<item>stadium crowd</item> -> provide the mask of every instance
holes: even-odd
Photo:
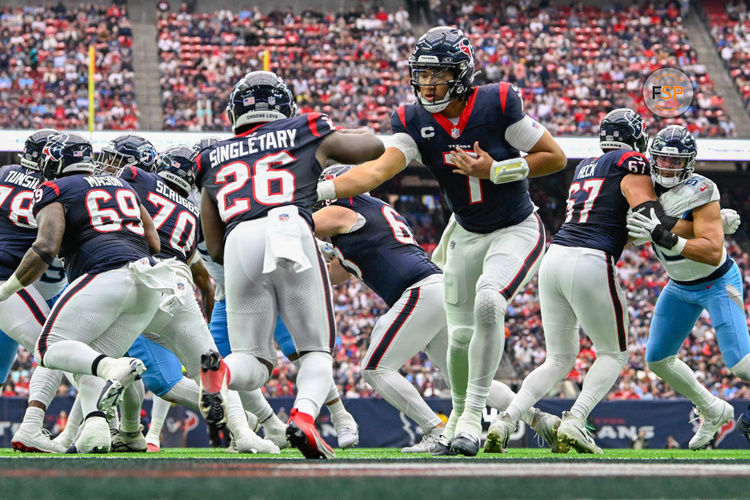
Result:
[[[528,113],[546,125],[554,135],[593,135],[601,118],[614,107],[627,106],[642,112],[652,133],[672,122],[687,126],[695,136],[733,136],[734,124],[724,115],[723,102],[686,36],[679,4],[615,7],[553,7],[540,2],[441,1],[432,16],[436,24],[457,25],[469,34],[476,48],[480,82],[503,80],[513,82],[523,91]],[[176,13],[159,13],[158,30],[165,130],[227,130],[223,91],[249,68],[258,68],[264,51],[269,51],[271,69],[291,81],[302,111],[328,112],[338,125],[388,131],[390,112],[400,103],[413,101],[406,62],[416,34],[404,9],[389,13],[380,8],[364,9],[361,4],[346,11],[323,13],[310,9],[298,14],[289,9],[262,15],[258,9],[243,8],[239,12],[221,11],[211,14],[190,14],[185,7]],[[657,119],[647,112],[641,96],[641,83],[652,71],[663,66],[677,66],[695,75],[698,87],[694,107],[686,114],[674,120]]]
[[[711,25],[711,32],[717,45],[718,51],[738,89],[749,112],[750,110],[750,4],[745,0],[734,0],[723,4],[714,2],[704,1],[703,5]]]
[[[0,7],[0,45],[4,46],[0,54],[0,128],[31,128],[84,129],[88,127],[88,88],[89,46],[95,46],[96,84],[96,129],[135,129],[137,124],[134,76],[132,61],[132,35],[124,0],[117,0],[110,5],[82,4],[76,6],[59,1],[56,5],[15,7],[8,6]]]

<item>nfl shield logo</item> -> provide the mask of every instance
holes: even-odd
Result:
[[[453,128],[451,131],[451,137],[454,139],[458,138],[461,134],[461,131],[457,128]]]
[[[267,101],[270,106],[274,106],[276,104],[276,100],[275,97],[271,96],[270,96]]]
[[[284,213],[279,215],[279,219],[281,222],[285,222],[289,220],[289,217],[288,213]]]

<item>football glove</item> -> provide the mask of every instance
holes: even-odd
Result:
[[[739,215],[735,210],[726,208],[721,210],[721,217],[723,229],[724,234],[729,235],[734,234],[737,230],[741,223],[741,219]]]
[[[669,250],[680,253],[685,246],[686,240],[668,231],[660,222],[653,207],[647,216],[641,213],[635,212],[631,214],[627,217],[627,226],[629,233],[629,237],[636,240],[646,240]]]
[[[325,261],[329,263],[335,258],[335,254],[333,246],[329,243],[316,238],[316,240],[319,249]]]

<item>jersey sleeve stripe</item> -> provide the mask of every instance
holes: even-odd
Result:
[[[55,191],[56,195],[59,196],[60,194],[60,190],[59,188],[54,182],[50,181],[46,181],[39,187],[44,186],[46,186],[50,188]]]
[[[504,114],[507,100],[507,96],[510,86],[509,82],[501,82],[499,85],[499,92],[501,109]]]
[[[308,120],[308,124],[312,135],[316,137],[322,137],[318,131],[316,120],[322,115],[319,113],[309,113],[307,116]]]
[[[376,370],[379,364],[396,335],[414,310],[420,295],[420,287],[410,289],[408,298],[406,303],[395,319],[388,328],[367,364],[365,370]]]
[[[621,167],[625,160],[634,156],[643,158],[644,160],[648,161],[645,156],[643,156],[640,152],[631,151],[622,155],[619,160],[617,166]]]
[[[401,104],[397,109],[397,114],[403,126],[406,127],[405,110],[405,105]]]

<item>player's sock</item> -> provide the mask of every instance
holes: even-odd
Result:
[[[299,358],[300,366],[297,378],[297,397],[294,403],[294,408],[315,418],[318,414],[322,405],[325,401],[326,396],[329,392],[332,379],[332,358],[330,354],[321,352],[308,352]]]
[[[467,433],[476,436],[481,436],[482,426],[482,414],[483,410],[479,410],[466,406],[458,419],[455,430],[455,436],[462,433]]]
[[[120,429],[124,432],[137,432],[140,428],[140,414],[145,392],[144,386],[142,380],[137,380],[127,387],[124,392],[121,407],[121,416]]]
[[[58,391],[63,374],[59,371],[37,366],[32,375],[29,385],[29,402],[36,401],[44,405],[45,408],[48,407]]]
[[[101,353],[94,350],[89,346],[82,342],[71,340],[61,340],[55,342],[48,346],[43,358],[43,363],[45,367],[76,373],[90,375],[97,375],[92,371],[94,362],[101,357]],[[100,363],[112,358],[105,358],[100,361]]]
[[[373,370],[363,370],[365,381],[375,389],[383,398],[400,411],[416,422],[425,433],[429,433],[433,428],[441,423],[440,419],[424,400],[415,387],[396,371],[388,368],[380,368]]]
[[[610,390],[619,376],[620,372],[626,361],[627,357],[627,352],[608,353],[597,352],[596,359],[589,370],[584,379],[582,390],[570,411],[574,415],[585,420],[593,409]]]
[[[166,393],[161,396],[162,399],[191,409],[197,411],[199,410],[198,403],[200,396],[200,389],[197,383],[191,379],[184,377],[179,381]]]
[[[699,410],[704,411],[716,398],[701,384],[697,380],[694,373],[688,365],[673,355],[659,361],[653,362],[649,362],[648,366],[650,370],[669,384],[672,388],[695,404]]]
[[[77,396],[69,413],[67,422],[64,430],[53,440],[57,443],[61,445],[65,448],[68,448],[73,442],[83,419],[80,401],[80,396]]]
[[[83,419],[93,412],[99,412],[97,405],[99,396],[105,385],[105,380],[97,376],[90,375],[74,374],[79,392],[79,398]]]
[[[275,415],[270,405],[263,395],[261,389],[256,389],[252,391],[239,391],[239,395],[241,399],[244,408],[255,415],[258,419],[260,423],[262,423],[271,417]]]
[[[148,432],[146,438],[146,442],[160,446],[160,435],[165,421],[171,405],[169,401],[165,400],[155,395],[152,401],[151,420]]]
[[[449,346],[447,360],[451,390],[451,396],[453,408],[450,416],[456,415],[456,419],[460,416],[465,406],[466,391],[468,382],[469,350],[469,345],[468,341],[464,342],[465,339],[451,337],[449,341]],[[455,423],[448,422],[448,430],[455,428]],[[466,336],[467,340],[471,336]]]
[[[26,410],[23,419],[22,425],[30,425],[36,428],[41,429],[43,426],[43,422],[45,414],[45,411],[41,408],[33,406],[29,406]]]
[[[232,433],[236,436],[240,436],[241,434],[252,430],[249,426],[246,414],[239,395],[236,391],[227,391],[227,426]]]
[[[518,422],[524,414],[538,401],[549,393],[553,386],[567,375],[575,364],[576,354],[553,354],[549,353],[544,363],[529,374],[524,381],[521,388],[506,410],[512,422]]]
[[[489,394],[487,400],[487,404],[491,407],[503,411],[507,409],[513,399],[517,395],[507,385],[499,381],[493,380],[491,384]],[[521,415],[521,419],[530,426],[533,424],[535,416],[530,408]]]
[[[224,360],[229,370],[230,376],[228,388],[234,390],[250,391],[259,388],[265,383],[269,376],[269,368],[252,355],[247,353],[236,352],[228,355]]]

